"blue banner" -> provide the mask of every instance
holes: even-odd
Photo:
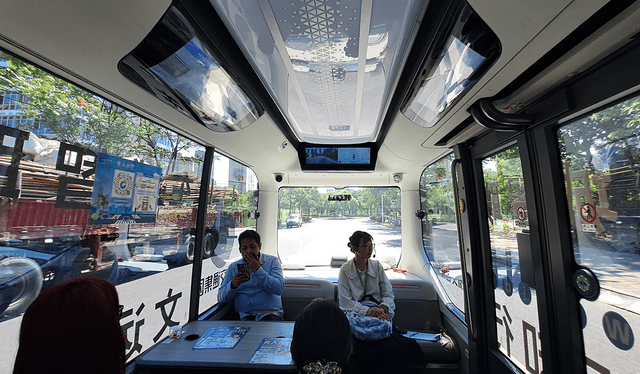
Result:
[[[157,202],[162,170],[158,167],[124,159],[106,154],[98,153],[97,157],[95,179],[92,195],[90,213],[91,224],[114,224],[147,223],[155,222]]]

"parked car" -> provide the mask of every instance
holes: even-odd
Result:
[[[302,225],[302,219],[300,214],[290,214],[287,219],[286,225],[288,229],[289,228],[294,226],[299,227]]]
[[[83,242],[79,236],[66,236],[57,238],[48,238],[44,240],[32,239],[0,239],[0,320],[17,316],[23,313],[40,292],[48,289],[69,279],[85,275],[89,275],[106,279],[117,285],[152,274],[157,271],[120,263],[115,253],[108,249],[102,252],[101,262],[97,260],[89,247],[83,247]]]

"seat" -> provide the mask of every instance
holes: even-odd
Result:
[[[391,282],[394,294],[394,301],[396,305],[394,323],[399,329],[404,330],[437,333],[443,332],[441,315],[437,291],[431,283],[421,279],[404,279],[392,278]],[[423,352],[428,363],[457,363],[457,354],[454,340],[444,334],[438,342],[416,340]]]
[[[285,321],[295,321],[300,311],[314,299],[321,298],[335,300],[334,286],[332,282],[323,279],[311,278],[285,278],[285,287],[282,296],[282,301],[284,312],[283,317]]]

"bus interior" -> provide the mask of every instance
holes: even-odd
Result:
[[[424,373],[636,373],[640,326],[640,2],[629,0],[286,0],[209,0],[65,1],[3,0],[0,5],[0,290],[1,373],[11,373],[22,314],[40,292],[67,279],[88,274],[111,280],[117,287],[124,310],[120,321],[127,341],[128,373],[255,370],[187,359],[178,364],[154,363],[152,352],[163,345],[172,326],[237,319],[232,305],[219,305],[216,294],[228,267],[240,258],[237,237],[245,229],[256,229],[262,237],[262,252],[279,257],[285,278],[284,319],[290,323],[313,298],[336,299],[339,267],[353,257],[346,243],[355,229],[370,232],[395,294],[397,328],[411,332],[435,334],[436,340],[418,340],[427,364]],[[291,372],[278,365],[262,365],[255,372]]]

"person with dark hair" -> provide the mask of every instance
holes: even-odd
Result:
[[[238,240],[242,258],[229,266],[218,293],[218,302],[224,305],[235,301],[235,310],[239,313],[241,320],[282,320],[283,312],[281,296],[284,290],[284,279],[281,265],[277,257],[261,253],[260,235],[255,230],[246,230],[239,235]]]
[[[338,374],[344,372],[350,359],[352,351],[352,338],[349,323],[343,312],[333,300],[315,299],[304,308],[296,319],[290,350],[292,358],[300,373],[312,374],[317,373],[327,373]]]
[[[114,285],[106,280],[92,277],[80,277],[63,282],[41,293],[31,304],[23,315],[19,339],[19,345],[13,370],[13,374],[60,373],[114,374],[125,372],[126,341],[119,321],[121,311],[117,291]]]
[[[390,321],[394,315],[395,304],[391,284],[385,274],[382,264],[378,261],[371,258],[375,246],[371,235],[363,231],[356,231],[349,239],[348,247],[355,254],[354,258],[342,265],[339,274],[339,280],[338,284],[340,308],[345,312],[350,311],[363,315],[376,317]]]
[[[354,373],[404,373],[419,372],[425,365],[423,353],[415,340],[404,337],[392,325],[391,321],[395,314],[395,308],[394,297],[391,283],[385,274],[382,264],[378,261],[371,258],[375,247],[372,236],[368,233],[363,231],[356,231],[349,239],[348,246],[355,256],[341,267],[338,280],[339,306],[346,313],[351,326],[354,337]],[[376,318],[384,321],[375,321]]]

